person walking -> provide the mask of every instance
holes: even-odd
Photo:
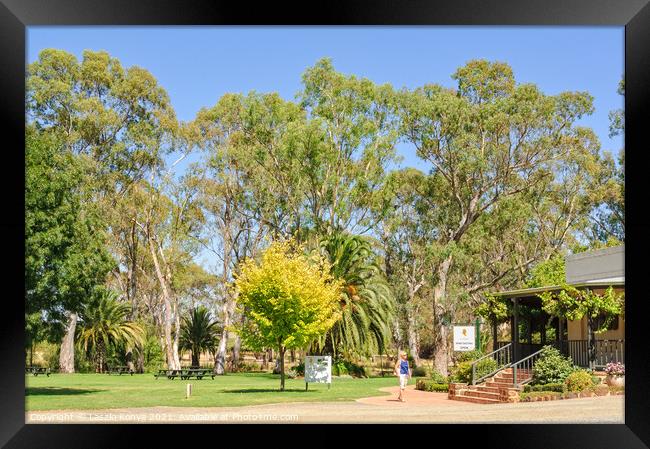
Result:
[[[406,402],[403,397],[403,393],[405,389],[412,372],[409,365],[406,352],[400,351],[400,356],[394,368],[394,373],[399,376],[400,386],[400,390],[398,400],[402,402]]]

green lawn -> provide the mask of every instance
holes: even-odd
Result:
[[[241,406],[274,403],[293,402],[346,401],[364,397],[387,395],[378,388],[399,385],[396,377],[360,379],[333,377],[331,389],[325,384],[311,384],[306,392],[303,379],[286,379],[284,392],[279,391],[279,375],[259,373],[241,374],[232,374],[199,380],[185,380],[161,378],[155,379],[153,374],[120,375],[94,374],[53,374],[49,377],[28,375],[26,379],[26,410],[91,409],[166,406],[217,407],[224,406]],[[187,382],[193,385],[192,396],[185,400],[185,391]]]

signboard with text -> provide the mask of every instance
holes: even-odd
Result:
[[[331,384],[331,356],[306,356],[304,362],[305,363],[304,370],[306,389],[309,383],[327,383],[329,389],[329,384]]]
[[[471,351],[475,349],[475,327],[470,325],[471,326],[453,326],[453,341],[454,351]]]

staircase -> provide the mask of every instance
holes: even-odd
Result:
[[[521,388],[513,384],[513,373],[512,368],[505,368],[483,382],[476,385],[458,384],[450,384],[449,394],[448,399],[483,404],[492,404],[499,403],[516,402]],[[530,380],[532,373],[532,369],[523,369],[519,368],[517,371],[517,383],[520,385]]]

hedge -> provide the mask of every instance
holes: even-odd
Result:
[[[417,379],[416,384],[416,389],[418,390],[432,392],[448,392],[448,384],[442,384],[434,382],[430,380],[424,379]]]

